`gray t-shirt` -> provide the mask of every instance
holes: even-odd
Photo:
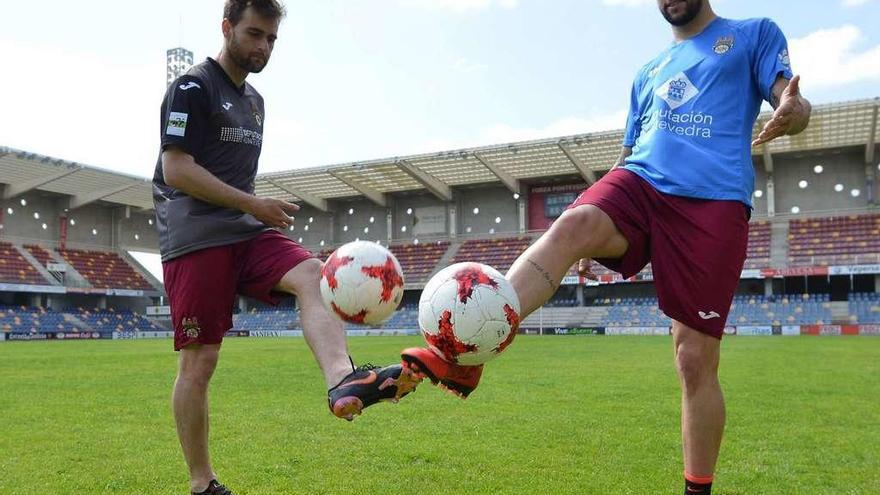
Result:
[[[234,243],[252,238],[269,228],[253,216],[234,209],[217,206],[191,197],[165,183],[160,153],[170,147],[175,147],[193,156],[196,162],[226,184],[253,195],[262,139],[264,108],[263,99],[249,83],[237,87],[217,62],[209,58],[204,62],[196,65],[170,85],[161,108],[161,148],[153,179],[153,196],[156,214],[161,256],[163,262],[196,250]]]

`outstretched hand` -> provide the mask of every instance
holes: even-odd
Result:
[[[789,81],[779,98],[779,102],[771,118],[763,127],[756,139],[752,142],[752,146],[760,145],[787,134],[795,134],[805,128],[810,115],[810,104],[801,97],[799,86],[800,76],[796,75]]]

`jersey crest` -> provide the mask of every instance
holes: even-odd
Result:
[[[720,37],[716,40],[714,44],[713,49],[716,54],[721,55],[725,54],[731,50],[734,44],[734,36],[726,36],[724,37]]]

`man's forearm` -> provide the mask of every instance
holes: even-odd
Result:
[[[192,160],[186,160],[176,159],[174,165],[174,172],[169,174],[165,168],[165,177],[167,184],[197,199],[219,206],[236,209],[245,212],[249,212],[254,196],[229,185],[222,181]],[[165,159],[163,155],[163,169]]]

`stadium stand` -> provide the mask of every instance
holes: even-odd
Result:
[[[661,326],[665,327],[671,325],[671,320],[660,311],[656,298],[621,298],[613,300],[607,299],[604,302],[611,304],[607,316],[607,325],[612,326]]]
[[[765,220],[751,221],[749,228],[749,238],[747,252],[747,256],[744,268],[750,269],[765,268],[770,266],[771,250],[771,222]]]
[[[880,293],[851,293],[848,304],[850,317],[850,323],[867,324],[880,324]]]
[[[88,310],[81,308],[70,308],[60,311],[39,307],[11,306],[1,306],[0,311],[0,331],[8,333],[74,333],[86,331],[109,333],[116,331],[166,331],[167,329],[140,315],[127,310],[99,309]]]
[[[36,259],[45,267],[49,265],[47,264],[52,261],[52,257],[50,253],[45,249],[41,246],[32,244],[24,244],[23,247]]]
[[[4,306],[0,308],[0,331],[6,332],[23,333],[68,332],[78,332],[82,329],[66,319],[63,313],[41,308]]]
[[[546,306],[553,307],[573,307],[578,306],[577,299],[573,298],[554,298],[547,302]]]
[[[5,242],[0,242],[0,282],[23,284],[40,284],[45,285],[48,283],[44,278],[16,249],[11,243]]]
[[[113,252],[75,249],[59,249],[58,251],[73,268],[85,278],[95,288],[118,288],[148,290],[155,290],[150,283],[131,266],[118,254]]]
[[[291,308],[267,308],[254,308],[248,311],[233,315],[233,329],[239,331],[264,331],[303,330],[298,310]],[[385,329],[418,329],[418,305],[406,305],[400,307],[381,327]],[[344,326],[348,330],[355,330],[364,329],[370,327],[349,324]]]
[[[298,312],[292,309],[259,308],[255,308],[249,311],[237,314],[233,316],[233,326],[234,330],[245,330],[249,331],[253,330],[272,331],[282,330],[301,329]]]
[[[749,296],[739,295],[735,296],[727,322],[730,325],[793,325],[826,324],[832,323],[832,316],[828,294],[814,295],[805,294],[798,296]],[[655,298],[618,298],[600,300],[599,304],[609,306],[606,324],[612,326],[670,326],[672,321],[661,312]]]
[[[426,281],[427,277],[437,268],[437,264],[449,248],[450,241],[436,241],[438,242],[396,244],[388,246],[389,250],[395,255],[401,265],[406,283],[420,283]],[[314,255],[324,262],[335,249],[322,249]]]
[[[417,283],[424,282],[433,271],[437,268],[437,264],[449,248],[451,242],[447,241],[439,241],[416,244],[411,243],[405,244],[391,245],[389,248],[398,260],[403,270],[404,276],[404,280],[408,283]]]
[[[728,325],[789,325],[832,324],[832,316],[828,294],[805,294],[797,296],[747,296],[737,295],[734,299],[728,319]]]
[[[533,239],[525,236],[488,239],[473,239],[464,241],[453,258],[452,263],[470,261],[483,263],[493,267],[502,273],[506,272],[515,260],[531,243]]]
[[[88,310],[77,307],[77,314],[78,318],[94,331],[105,333],[117,331],[163,331],[167,330],[144,317],[130,311],[109,309],[98,309]]]
[[[794,265],[827,265],[833,263],[853,264],[858,263],[877,263],[880,259],[880,214],[861,214],[855,215],[800,219],[792,219],[789,223],[789,264]]]
[[[418,317],[418,305],[406,305],[400,307],[382,326],[383,328],[392,329],[415,329],[419,328]],[[351,328],[355,328],[357,327],[349,326]]]

